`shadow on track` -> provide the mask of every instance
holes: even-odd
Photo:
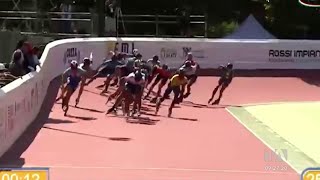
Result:
[[[98,93],[96,92],[91,91],[86,89],[83,90],[86,92],[87,92],[97,95],[106,97],[110,97],[107,95],[105,95],[108,94],[110,94],[110,92],[108,92],[105,94]]]
[[[104,111],[101,111],[93,109],[87,108],[76,106],[77,107],[73,106],[72,107],[79,109],[88,111],[98,113],[104,113]]]
[[[65,120],[57,119],[50,118],[44,123],[47,124],[67,124],[76,123],[74,122],[69,120]]]
[[[67,115],[66,117],[74,118],[75,119],[85,120],[88,121],[95,120],[98,118],[90,117],[77,116],[71,115]]]
[[[79,135],[92,137],[97,138],[105,139],[113,141],[130,141],[131,139],[132,138],[118,137],[108,137],[96,135],[90,134],[79,132],[72,131],[59,129],[58,128],[54,128],[45,126],[42,128],[47,129],[57,131],[68,133]]]
[[[73,107],[74,108],[88,111],[98,113],[104,113],[104,111],[101,111],[93,109],[81,107],[73,105],[69,105],[69,107]],[[56,102],[56,104],[63,104],[60,102]]]
[[[160,120],[149,118],[151,117],[145,117],[139,116],[141,117],[131,118],[128,120],[126,121],[129,123],[135,124],[150,125],[156,125],[156,123],[160,121]]]
[[[311,85],[313,85],[319,87],[320,87],[320,81],[319,77],[300,77],[301,80]]]
[[[195,103],[190,101],[184,101],[180,104],[183,106],[185,106],[197,108],[204,108],[217,109],[221,108],[234,107],[241,107],[243,106],[237,105],[227,105],[221,104],[215,105],[207,104],[209,105]]]
[[[155,124],[161,120],[151,118],[149,117],[141,116],[139,117],[130,117],[127,121],[127,123],[135,124],[148,125],[157,125]],[[113,114],[108,114],[107,117],[112,117],[123,118],[124,121],[125,119],[126,118],[122,115],[116,114],[111,113]],[[146,115],[150,114],[149,113],[141,112],[141,114]]]
[[[176,117],[169,117],[172,119],[182,120],[187,121],[197,121],[199,120],[194,118],[190,118]]]
[[[190,118],[176,117],[169,117],[162,115],[158,115],[146,112],[140,112],[143,114],[148,116],[161,117],[167,118],[180,120],[191,121],[197,121],[199,120],[194,118]]]

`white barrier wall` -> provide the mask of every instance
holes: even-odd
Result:
[[[191,51],[202,68],[215,68],[219,65],[232,61],[237,69],[320,69],[320,41],[270,40],[224,40],[192,39],[168,39],[146,38],[86,38],[84,39],[71,39],[55,41],[47,45],[40,61],[42,64],[42,68],[36,72],[30,73],[6,86],[0,90],[0,157],[11,146],[36,117],[39,112],[50,82],[52,80],[63,72],[68,66],[68,62],[72,60],[79,60],[89,56],[92,51],[93,57],[94,67],[98,66],[106,56],[109,50],[113,50],[116,42],[118,42],[118,49],[124,52],[130,53],[135,48],[139,49],[140,53],[146,58],[150,58],[154,55],[159,55],[162,61],[166,63],[171,67],[178,67],[183,61],[187,52]]]

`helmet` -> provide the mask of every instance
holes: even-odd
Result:
[[[186,67],[191,67],[192,63],[191,61],[186,61],[185,64]]]
[[[168,70],[168,65],[164,64],[162,65],[162,69],[167,70]]]
[[[73,68],[77,68],[78,66],[78,62],[74,60],[72,62],[71,60],[70,67]]]
[[[119,60],[118,59],[119,54],[115,55],[114,54],[111,58],[111,60],[115,61]]]
[[[134,53],[132,54],[137,54],[138,53],[138,49],[134,49],[132,52]]]
[[[142,58],[142,56],[139,52],[136,56],[137,60],[138,59]]]
[[[233,68],[233,64],[232,63],[228,63],[227,66],[227,68],[232,69]]]
[[[123,53],[119,53],[120,54],[117,54],[116,58],[118,59],[116,60],[121,60],[125,58],[126,55]]]
[[[86,56],[83,60],[83,63],[86,64],[91,64],[93,62],[87,57]]]
[[[156,61],[160,59],[159,58],[157,55],[154,55],[152,59]]]
[[[141,80],[143,75],[142,75],[141,71],[136,71],[135,74],[135,79],[134,77],[135,81],[140,81]]]
[[[108,55],[113,56],[115,55],[115,52],[114,51],[110,51],[109,50]]]

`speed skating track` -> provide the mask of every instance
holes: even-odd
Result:
[[[50,180],[170,180],[230,180],[234,179],[243,180],[298,180],[300,175],[285,163],[266,163],[263,154],[270,149],[224,109],[229,106],[239,106],[247,104],[289,101],[311,101],[320,98],[319,87],[307,83],[298,78],[246,78],[236,77],[225,93],[220,106],[207,106],[207,101],[218,79],[214,77],[200,77],[193,87],[191,96],[174,109],[172,118],[166,117],[170,99],[164,102],[158,116],[154,115],[154,104],[144,101],[142,118],[128,123],[123,118],[112,115],[105,115],[106,105],[106,97],[99,95],[101,90],[95,87],[102,83],[104,79],[98,79],[85,89],[78,108],[71,107],[69,111],[70,117],[64,117],[61,108],[61,102],[55,103],[54,100],[58,93],[59,79],[52,80],[42,110],[37,119],[0,161],[1,167],[50,167]],[[287,171],[271,171],[265,166],[287,166]],[[74,96],[70,104],[74,106]]]

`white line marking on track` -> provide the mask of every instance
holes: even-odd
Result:
[[[231,112],[228,108],[225,108],[227,112],[228,112],[241,124],[250,132],[265,145],[270,149],[273,151],[273,147],[272,147],[261,138],[252,130],[239,119],[238,119],[236,115]],[[300,170],[296,169],[293,165],[286,160],[284,160],[287,164],[299,174],[301,174]]]
[[[43,166],[31,165],[27,165],[23,167],[46,167],[56,169],[101,169],[122,170],[141,171],[147,171],[145,170],[152,171],[175,171],[194,172],[200,172],[219,173],[236,173],[255,174],[296,174],[291,172],[271,171],[258,171],[242,170],[222,169],[206,169],[186,168],[155,168],[147,167],[135,168],[125,167],[105,166],[82,166],[62,165],[47,165]]]

